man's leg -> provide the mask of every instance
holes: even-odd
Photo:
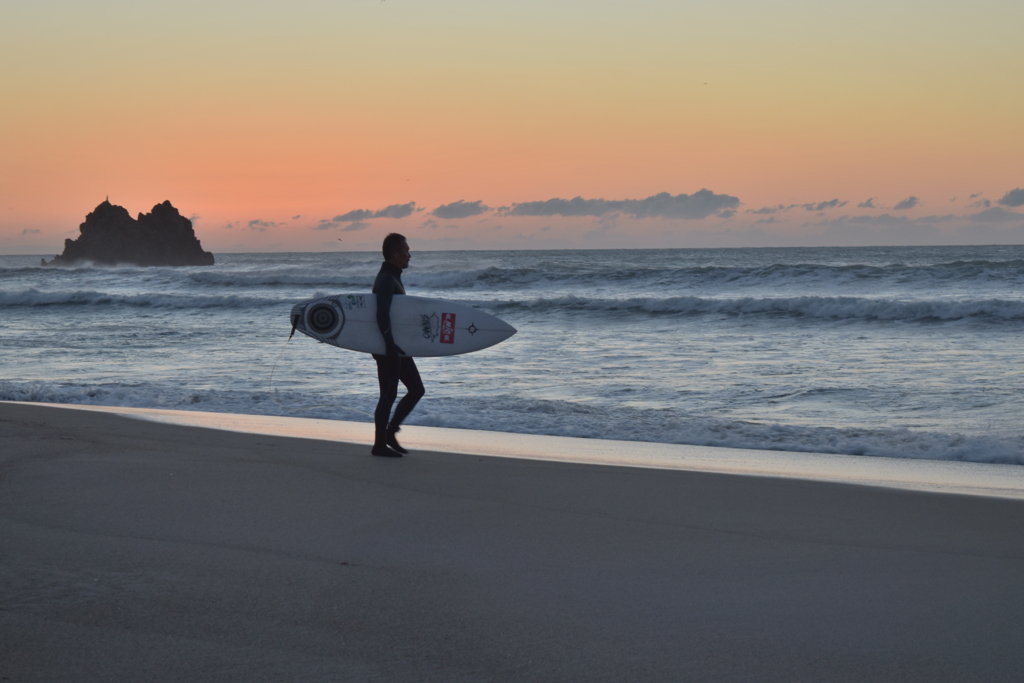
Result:
[[[378,376],[380,391],[380,397],[374,414],[375,430],[375,442],[371,452],[375,455],[399,455],[387,447],[387,429],[392,406],[397,396],[398,386],[401,375],[401,356],[372,355],[377,363]]]
[[[411,357],[402,357],[399,378],[408,391],[399,403],[388,427],[386,433],[387,445],[392,449],[403,454],[409,452],[397,442],[396,434],[400,429],[401,424],[425,393],[424,388],[414,361]]]
[[[425,393],[425,389],[413,359],[409,357],[401,357],[399,379],[408,391],[400,401],[390,422],[388,429],[392,433],[398,430],[404,419],[408,416]]]

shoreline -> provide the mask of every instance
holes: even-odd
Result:
[[[1024,466],[1018,465],[748,449],[480,431],[410,425],[402,427],[402,440],[411,450],[442,452],[518,459],[781,478],[895,488],[905,490],[1018,499],[1024,499]],[[12,404],[99,412],[174,425],[200,427],[241,433],[313,439],[363,445],[372,444],[372,424],[352,421],[163,409],[1,401]]]

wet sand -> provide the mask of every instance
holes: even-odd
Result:
[[[132,419],[108,413],[2,402],[0,421],[0,675],[12,681],[182,680],[225,681],[1017,681],[1024,670],[1020,618],[1024,607],[1024,501],[787,478],[507,458],[417,450],[401,460],[371,458],[365,445],[198,428]]]

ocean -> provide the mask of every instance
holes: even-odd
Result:
[[[476,354],[417,360],[427,391],[408,424],[506,432],[808,452],[1024,464],[1024,378],[1019,361],[1024,323],[1024,246],[803,248],[414,252],[404,278],[409,294],[455,300],[494,313],[520,330],[510,340]],[[290,340],[289,310],[295,302],[321,295],[368,291],[382,259],[375,252],[333,253],[217,254],[216,266],[187,268],[39,267],[39,256],[0,256],[0,400],[164,408],[371,422],[378,392],[372,358],[326,345],[299,334]]]

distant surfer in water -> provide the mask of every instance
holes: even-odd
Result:
[[[374,282],[372,291],[376,296],[376,319],[386,345],[386,355],[373,354],[377,367],[380,390],[380,397],[374,414],[375,426],[375,441],[371,452],[374,456],[399,457],[408,452],[397,441],[396,436],[402,422],[411,412],[425,391],[413,358],[406,356],[403,350],[395,344],[392,334],[390,312],[393,296],[406,294],[401,278],[401,272],[409,266],[410,250],[406,239],[402,234],[392,233],[385,237],[382,248],[384,261]],[[407,393],[398,404],[393,417],[390,411],[397,397],[399,381],[407,388]]]

